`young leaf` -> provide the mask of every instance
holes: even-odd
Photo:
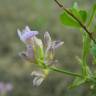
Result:
[[[76,78],[73,82],[69,87],[69,88],[73,88],[77,87],[86,82],[86,79],[81,78],[83,79],[80,78]]]
[[[74,2],[73,6],[71,7],[75,9],[79,9],[78,4],[77,2]]]
[[[73,14],[82,22],[85,23],[87,19],[87,12],[84,10],[71,9],[70,9]]]
[[[80,10],[79,13],[81,17],[82,21],[82,22],[86,22],[87,18],[87,12],[83,10]]]
[[[75,2],[72,7],[71,10],[74,15],[79,19],[80,19],[81,22],[85,23],[87,19],[87,12],[84,10],[80,10],[78,6],[78,4],[79,3]]]
[[[92,48],[91,49],[92,55],[96,57],[96,44],[92,44]]]
[[[80,28],[80,24],[71,16],[67,13],[65,11],[64,13],[60,15],[60,18],[63,24],[70,27],[75,27]],[[80,10],[80,11],[74,7],[68,10],[77,18],[82,22],[85,23],[87,18],[87,12],[84,10]]]
[[[90,10],[89,15],[88,13],[89,17],[88,22],[88,26],[90,26],[90,24],[91,24],[93,20],[95,15],[96,15],[96,4],[94,4]]]
[[[65,11],[64,13],[60,15],[60,18],[63,24],[70,27],[78,27],[76,28],[80,27],[80,24],[74,19],[72,18],[74,17],[69,16],[69,13],[68,15]]]

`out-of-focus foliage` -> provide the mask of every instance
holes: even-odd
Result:
[[[28,25],[33,29],[35,30],[39,30],[40,32],[40,37],[42,37],[42,32],[49,31],[53,38],[57,38],[64,41],[65,43],[63,47],[58,50],[57,49],[56,57],[59,61],[58,67],[59,66],[61,66],[72,71],[78,71],[79,67],[78,62],[76,62],[75,56],[79,55],[80,57],[81,55],[81,50],[82,44],[81,37],[80,33],[75,30],[71,29],[68,29],[63,26],[59,20],[60,9],[58,7],[54,1],[55,0],[0,0],[0,81],[8,82],[8,81],[12,83],[14,87],[13,91],[12,96],[43,96],[75,96],[82,96],[87,95],[85,96],[90,96],[89,94],[90,92],[87,86],[87,85],[84,87],[80,87],[76,89],[71,89],[73,90],[68,89],[68,85],[72,80],[72,79],[64,75],[55,73],[49,75],[44,82],[40,87],[36,88],[32,86],[32,79],[30,75],[29,75],[34,68],[31,64],[22,60],[21,59],[18,55],[18,54],[24,47],[24,46],[20,41],[18,37],[16,32],[17,28],[22,28]],[[85,8],[85,9],[89,8],[90,4],[94,4],[95,0],[68,0],[62,1],[64,0],[59,0],[64,3],[66,7],[72,5],[74,1],[76,1],[80,4],[82,9]]]

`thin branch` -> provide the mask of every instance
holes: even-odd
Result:
[[[78,74],[79,73],[74,73],[66,70],[55,67],[49,67],[50,70],[58,72],[63,73],[66,75],[68,75],[76,77],[83,78],[82,75]]]
[[[61,8],[73,18],[77,21],[80,25],[86,32],[89,36],[91,40],[93,40],[94,43],[96,43],[95,39],[93,37],[91,32],[89,32],[89,31],[85,25],[72,13],[63,6],[65,5],[63,5],[59,2],[57,1],[59,0],[54,0],[59,6]]]

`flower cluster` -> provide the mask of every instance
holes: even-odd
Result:
[[[12,91],[13,89],[13,85],[10,83],[8,83],[0,82],[0,96],[5,96],[6,93],[7,95],[7,93]]]
[[[37,31],[31,31],[29,27],[27,25],[24,30],[22,32],[18,29],[17,31],[21,41],[24,42],[25,46],[26,44],[26,51],[25,51],[20,54],[21,56],[22,57],[30,62],[38,65],[41,70],[42,68],[42,71],[34,71],[31,73],[32,77],[34,77],[33,81],[33,85],[38,86],[41,84],[44,79],[48,74],[49,72],[49,68],[47,67],[51,66],[54,59],[55,49],[61,46],[61,44],[62,46],[64,42],[58,41],[52,41],[51,37],[50,36],[49,32],[45,32],[44,37],[44,41],[40,40],[42,39],[37,38],[37,36],[39,32]]]

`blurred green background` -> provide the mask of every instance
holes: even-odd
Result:
[[[55,0],[0,0],[0,81],[9,82],[13,83],[14,89],[12,93],[12,96],[90,96],[90,91],[86,84],[86,86],[82,86],[74,89],[70,89],[68,88],[69,84],[73,81],[73,78],[59,73],[53,72],[55,73],[50,73],[48,77],[46,79],[42,84],[41,86],[37,87],[33,87],[32,84],[32,79],[30,75],[30,74],[34,68],[29,64],[24,62],[18,55],[18,53],[24,50],[24,44],[20,41],[18,36],[17,35],[17,30],[18,28],[23,29],[26,25],[30,26],[31,29],[40,31],[39,37],[43,38],[43,36],[42,36],[45,31],[49,31],[53,39],[59,39],[65,42],[64,46],[57,50],[56,53],[56,57],[59,61],[59,66],[74,72],[79,72],[79,68],[80,66],[76,60],[76,56],[80,56],[81,58],[82,49],[81,51],[82,45],[82,38],[80,32],[77,30],[72,29],[64,26],[61,23],[59,19],[59,15],[63,12],[62,11],[54,1]],[[80,8],[89,9],[91,6],[95,1],[96,0],[60,0],[66,7],[70,7],[75,1],[79,3],[80,7]]]

